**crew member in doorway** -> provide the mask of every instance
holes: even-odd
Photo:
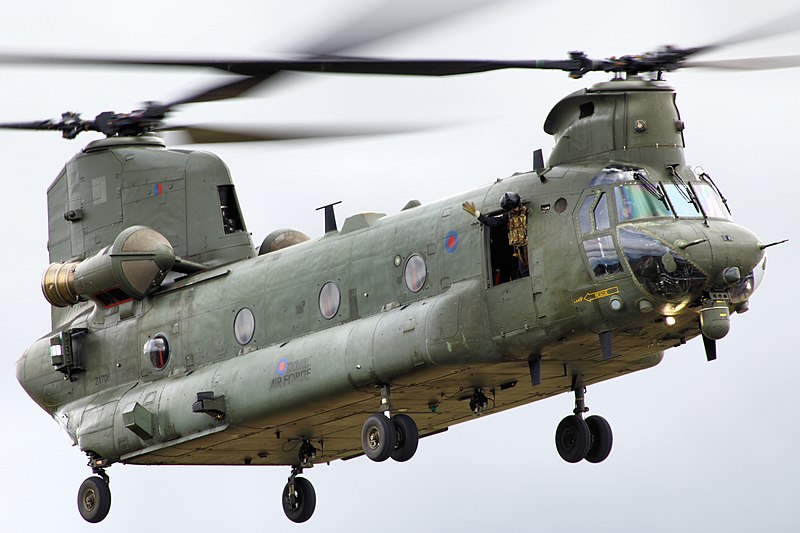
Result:
[[[517,279],[529,275],[527,240],[527,208],[522,206],[520,196],[513,192],[505,192],[501,198],[500,203],[503,213],[496,216],[488,216],[480,213],[472,202],[464,202],[462,206],[464,210],[474,216],[482,223],[490,228],[506,228],[508,245],[512,251],[512,255],[516,260],[516,269],[512,264],[510,272],[503,272],[504,268],[499,268],[504,262],[493,254],[494,286],[508,280],[503,278]]]

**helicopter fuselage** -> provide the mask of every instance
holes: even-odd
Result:
[[[702,333],[697,324],[701,294],[711,288],[712,274],[732,266],[752,273],[758,254],[740,252],[741,248],[757,249],[753,234],[725,219],[657,217],[621,223],[616,203],[608,202],[601,213],[598,203],[624,186],[592,177],[613,174],[599,164],[560,168],[561,177],[542,180],[536,173],[523,174],[430,205],[413,207],[391,216],[369,213],[350,216],[341,229],[315,240],[175,279],[144,298],[109,307],[90,302],[78,304],[59,331],[80,332],[82,371],[70,380],[53,370],[50,334],[39,341],[18,361],[18,377],[34,399],[60,422],[80,448],[114,462],[164,464],[297,464],[296,444],[305,439],[323,443],[317,462],[358,455],[361,419],[380,409],[376,390],[390,384],[392,409],[412,414],[424,436],[474,417],[465,403],[477,389],[492,395],[491,413],[570,390],[575,374],[587,385],[657,364],[665,350]],[[498,280],[491,240],[504,238],[463,211],[460,204],[470,200],[489,212],[496,211],[497,199],[508,189],[527,199],[530,276]],[[673,243],[699,242],[679,254],[697,270],[684,279],[670,280],[666,271],[651,275],[641,265],[643,249],[656,249],[655,259],[677,254]],[[168,346],[155,360],[147,342],[162,337]],[[602,353],[600,334],[613,335],[612,354]],[[531,361],[539,365],[538,385],[531,385]],[[252,314],[243,326],[237,318],[242,313]],[[672,327],[664,323],[666,315],[676,320]]]

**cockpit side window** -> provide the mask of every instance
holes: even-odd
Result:
[[[592,209],[591,208],[596,198],[593,194],[585,198],[578,214],[578,219],[580,231],[585,234],[592,232],[591,213]]]
[[[622,266],[620,261],[611,236],[606,235],[595,238],[585,240],[583,243],[585,253],[589,262],[589,266],[594,276],[605,276],[615,274],[622,271]]]
[[[594,209],[595,227],[597,231],[601,231],[610,229],[610,220],[608,206],[607,195],[602,192]]]

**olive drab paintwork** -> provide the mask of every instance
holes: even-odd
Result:
[[[544,127],[556,140],[547,168],[519,174],[431,204],[413,205],[395,214],[363,213],[349,216],[339,229],[312,240],[292,237],[283,249],[254,251],[226,167],[212,154],[168,149],[153,135],[95,141],[70,161],[48,191],[51,262],[81,264],[99,253],[118,254],[116,262],[141,261],[157,274],[142,295],[126,292],[109,304],[83,285],[79,303],[53,309],[53,331],[34,343],[17,362],[17,378],[31,397],[60,423],[99,470],[115,462],[145,464],[260,464],[302,466],[356,456],[367,450],[359,436],[368,414],[390,409],[409,413],[423,437],[473,418],[471,411],[493,413],[575,389],[577,413],[583,405],[582,387],[658,364],[666,350],[704,333],[713,342],[726,333],[730,314],[744,309],[763,269],[763,250],[755,234],[731,221],[710,183],[687,167],[683,157],[683,128],[672,89],[662,82],[632,78],[603,83],[568,96],[552,108]],[[136,249],[136,256],[107,250],[123,231],[134,226],[148,228],[166,239],[175,253],[173,266],[154,250]],[[488,228],[460,207],[468,201],[490,216],[501,213],[499,199],[509,190],[523,198],[522,212],[509,217],[507,228]],[[514,270],[510,248],[523,253],[527,271]]]

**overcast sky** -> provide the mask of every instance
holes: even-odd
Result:
[[[718,346],[719,360],[707,364],[699,339],[669,352],[658,367],[590,387],[586,401],[594,413],[605,415],[614,429],[614,450],[603,464],[567,464],[560,459],[553,444],[554,427],[574,406],[567,394],[464,424],[423,441],[411,462],[375,464],[364,458],[306,471],[317,489],[318,509],[308,524],[294,525],[285,518],[278,502],[289,468],[112,466],[112,511],[103,523],[91,527],[80,518],[75,502],[78,485],[90,474],[85,457],[17,385],[13,363],[32,342],[49,331],[49,309],[38,284],[47,263],[46,189],[67,159],[93,137],[67,142],[48,132],[0,132],[4,187],[3,274],[5,285],[0,400],[4,414],[0,434],[0,506],[4,531],[113,531],[117,533],[168,530],[291,531],[522,530],[561,531],[796,531],[800,521],[800,427],[795,407],[800,358],[795,337],[798,245],[798,69],[754,74],[695,70],[669,74],[686,128],[687,162],[703,166],[727,195],[736,220],[768,242],[789,238],[790,243],[770,249],[768,273],[747,314],[734,317],[731,332]],[[313,207],[340,200],[339,219],[360,211],[397,212],[410,198],[428,202],[531,168],[531,151],[541,146],[547,155],[553,142],[541,129],[549,109],[564,95],[609,77],[601,73],[571,81],[564,73],[511,71],[441,79],[300,75],[239,101],[187,106],[173,122],[324,123],[442,122],[454,125],[440,130],[370,139],[203,147],[218,153],[231,168],[246,221],[256,243],[276,227],[293,227],[317,238],[323,231],[323,217]],[[600,2],[511,2],[353,51],[366,54],[423,57],[560,59],[570,50],[583,50],[594,57],[639,53],[668,43],[689,46],[707,43],[797,9],[794,0],[708,2],[631,0]],[[87,52],[237,56],[293,50],[371,2],[364,0],[305,0],[292,9],[279,1],[196,1],[155,3],[77,2],[4,2],[0,8],[0,51]],[[167,100],[220,80],[216,73],[173,69],[74,69],[0,67],[0,122],[54,118],[69,110],[92,116],[104,110],[127,111],[148,100]],[[722,58],[800,54],[800,33],[727,48],[707,57]]]

